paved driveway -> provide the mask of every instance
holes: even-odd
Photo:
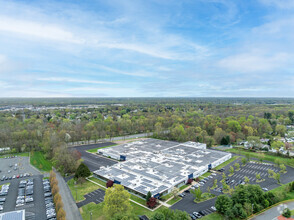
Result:
[[[117,163],[116,161],[110,159],[97,155],[87,152],[87,150],[96,148],[108,146],[113,144],[115,143],[108,142],[106,143],[102,143],[87,145],[73,147],[81,153],[83,159],[85,164],[89,167],[90,171],[94,171],[99,169],[102,166],[110,166]]]
[[[285,208],[287,207],[291,210],[293,210],[294,208],[294,201],[290,202],[287,202],[272,208],[264,212],[257,216],[252,218],[252,220],[273,220],[277,219],[277,217],[281,215],[281,211]]]

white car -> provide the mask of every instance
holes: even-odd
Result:
[[[0,211],[4,210],[3,209],[3,206],[1,204],[0,206]]]
[[[216,211],[216,208],[213,206],[210,208],[214,211]]]
[[[265,191],[268,191],[268,189],[266,188],[261,188]]]

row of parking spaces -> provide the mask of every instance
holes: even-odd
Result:
[[[213,205],[212,207],[204,209],[198,212],[194,212],[190,214],[190,216],[192,220],[199,219],[216,211],[216,209]]]
[[[5,184],[1,186],[0,185],[1,190],[0,191],[0,212],[2,212],[4,208],[4,204],[6,200],[6,197],[4,196],[7,196],[10,186],[9,184]]]
[[[33,179],[29,179],[27,180],[21,180],[19,184],[18,193],[16,201],[16,207],[21,207],[25,205],[28,207],[29,206],[31,207],[35,205],[32,203],[34,200],[33,196],[34,192],[34,181]]]
[[[52,195],[51,190],[50,181],[47,179],[43,179],[43,185],[45,201],[46,211],[46,216],[48,220],[56,220],[56,215],[55,204],[54,204]]]
[[[84,194],[85,200],[81,201],[82,202],[77,203],[77,207],[79,208],[89,203],[93,202],[97,204],[103,202],[105,193],[106,192],[101,189],[98,189],[96,190],[85,195]]]
[[[21,174],[9,175],[3,175],[1,179],[1,181],[9,180],[21,178],[25,177],[23,178],[28,177],[32,175],[28,173],[23,173],[25,174]]]

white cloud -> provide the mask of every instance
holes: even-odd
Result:
[[[148,77],[153,75],[152,73],[143,71],[124,71],[117,69],[101,65],[96,65],[97,67],[106,71],[107,71],[119,74],[126,75],[135,76],[144,77]]]
[[[253,51],[249,53],[236,54],[238,55],[236,55],[227,57],[219,61],[219,66],[233,71],[246,72],[266,72],[275,70],[276,68],[280,68],[292,57],[288,54],[282,53],[270,55],[259,54],[254,51]]]
[[[27,35],[44,39],[61,41],[73,43],[83,43],[84,41],[75,37],[73,33],[70,32],[65,30],[57,25],[48,24],[22,20],[15,19],[3,16],[1,16],[0,19],[0,31],[12,32],[16,34]]]
[[[260,0],[260,2],[266,5],[271,5],[284,9],[290,9],[294,8],[294,1],[292,0]]]
[[[119,84],[116,82],[102,81],[92,80],[88,80],[78,79],[62,77],[47,77],[43,78],[38,78],[37,80],[41,81],[45,81],[62,82],[68,82],[79,83],[96,84]]]

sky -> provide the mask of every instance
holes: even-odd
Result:
[[[135,0],[82,0],[60,0],[56,1],[30,0],[0,0],[0,97],[294,97],[294,0]]]

